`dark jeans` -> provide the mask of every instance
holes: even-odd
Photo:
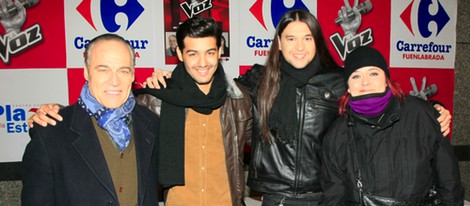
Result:
[[[316,193],[318,194],[309,195],[309,197],[295,198],[287,197],[279,195],[275,195],[267,194],[263,195],[262,204],[262,206],[281,206],[279,205],[288,206],[319,206],[323,196],[321,193]]]

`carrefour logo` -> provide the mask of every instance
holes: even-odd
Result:
[[[98,31],[96,27],[100,21],[107,32],[113,33],[121,30],[121,26],[125,27],[126,31],[130,29],[133,24],[135,24],[139,17],[145,10],[141,3],[137,0],[128,0],[124,2],[120,0],[82,0],[76,8],[78,12],[89,24],[95,31]],[[150,41],[147,39],[126,39],[135,50],[140,49],[145,50]],[[76,49],[81,49],[85,48],[91,40],[83,36],[76,36],[73,43]],[[116,20],[118,15],[124,15],[128,18],[127,25],[121,25],[116,22]],[[92,15],[93,8],[98,7],[99,15]],[[140,58],[140,54],[136,50],[136,58]]]
[[[448,23],[450,20],[449,16],[442,5],[439,0],[434,1],[438,3],[433,3],[433,0],[421,0],[418,5],[417,12],[417,25],[419,34],[424,38],[428,38],[434,33],[429,30],[429,25],[434,22],[437,27],[435,35],[436,37]],[[411,12],[414,4],[414,0],[406,7],[406,9],[401,13],[400,17],[409,30],[414,37],[416,32],[413,29],[411,17]]]
[[[4,119],[5,121],[6,122],[0,121],[0,129],[5,129],[7,133],[27,133],[29,128],[26,123],[27,119],[27,115],[26,113],[25,106],[32,106],[30,105],[0,105],[0,118]],[[33,112],[37,109],[33,108],[32,108],[28,110],[32,112]]]
[[[144,7],[136,0],[127,0],[125,4],[121,5],[117,4],[114,0],[99,0],[100,4],[99,6],[101,19],[100,19],[103,25],[108,32],[115,32],[119,30],[121,26],[116,23],[116,16],[121,13],[127,16],[128,20],[128,24],[125,30],[128,30],[132,25],[144,11]],[[100,21],[92,18],[91,7],[91,0],[84,0],[77,6],[77,10],[82,16],[93,28],[96,31],[95,21]]]
[[[396,51],[401,52],[401,59],[412,60],[441,61],[445,61],[446,55],[453,51],[453,45],[448,42],[447,34],[441,33],[446,26],[450,21],[450,17],[439,0],[423,0],[417,1],[413,0],[400,14],[400,18],[413,37],[418,37],[411,40],[405,38],[396,40],[395,47]],[[431,32],[430,28],[434,28]],[[417,18],[411,18],[415,16]]]
[[[290,6],[286,6],[283,1],[271,0],[269,3],[269,0],[256,0],[256,1],[249,10],[252,14],[263,27],[267,32],[268,28],[266,24],[266,18],[271,18],[273,25],[270,25],[271,28],[275,28],[280,20],[283,14],[289,10],[296,9],[304,9],[309,10],[302,0],[295,0]],[[268,5],[270,9],[270,14],[263,14],[263,7],[266,3],[271,5]]]
[[[288,11],[294,9],[303,9],[308,11],[312,10],[308,7],[313,5],[312,0],[293,0],[289,1],[267,0],[256,0],[255,3],[248,9],[251,13],[266,31],[270,31],[274,30],[284,14]],[[270,47],[272,42],[272,38],[262,38],[258,36],[253,35],[249,35],[245,41],[248,48],[256,49],[253,54],[255,56],[268,56]],[[268,25],[268,22],[273,24]],[[307,4],[304,2],[309,2]],[[269,12],[262,12],[267,11]]]

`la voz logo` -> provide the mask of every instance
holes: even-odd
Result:
[[[145,9],[137,0],[129,0],[123,5],[119,5],[113,0],[99,0],[100,5],[99,6],[101,21],[105,29],[109,32],[115,32],[119,30],[121,26],[116,23],[115,18],[119,13],[125,14],[128,18],[128,24],[126,28],[126,31],[132,26]],[[94,20],[92,17],[91,0],[83,0],[76,8],[80,14],[90,25],[96,32],[97,30],[95,22],[99,20]]]
[[[6,7],[2,13],[6,12],[6,17],[1,18],[2,22],[1,24],[4,28],[6,32],[3,36],[0,37],[0,57],[5,64],[8,64],[10,61],[10,55],[14,55],[25,51],[43,40],[41,28],[38,23],[21,31],[21,29],[26,20],[27,16],[27,10],[33,7],[39,3],[39,0],[26,0],[20,1],[16,0],[16,4],[11,1],[4,2]]]
[[[15,55],[22,52],[27,50],[36,44],[43,40],[43,35],[39,24],[36,24],[12,36],[4,35],[0,40],[0,57],[5,64],[8,64],[10,61],[10,55]]]
[[[429,24],[433,22],[437,25],[437,31],[435,35],[437,37],[442,30],[450,20],[450,18],[446,11],[442,5],[439,0],[437,0],[437,5],[433,5],[432,0],[421,0],[418,5],[417,12],[417,25],[419,34],[424,38],[429,38],[434,33],[428,29]],[[414,37],[416,31],[413,30],[411,15],[414,1],[412,1],[401,14],[400,17],[403,22]],[[437,10],[435,14],[431,14],[430,9],[431,6],[437,6]]]

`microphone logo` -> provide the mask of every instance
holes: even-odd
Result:
[[[16,4],[15,3],[10,1],[10,2],[7,3],[6,8],[6,12],[8,17],[12,17],[18,14],[19,10]],[[16,0],[16,2],[22,5],[25,9],[30,8],[37,4],[40,1],[38,0]],[[2,16],[1,19],[4,19]],[[2,1],[1,3],[3,3]]]
[[[431,86],[426,87],[426,77],[423,77],[421,88],[419,91],[415,80],[414,77],[411,77],[410,79],[413,90],[410,91],[410,95],[414,96],[427,100],[428,97],[430,97],[434,96],[437,92],[437,85],[435,84],[429,85]]]
[[[0,22],[5,29],[5,33],[0,39],[0,57],[5,64],[9,64],[11,54],[17,54],[42,41],[43,38],[39,24],[36,24],[22,31],[21,32],[21,28],[25,22],[26,18],[26,9],[30,8],[36,5],[40,0],[18,0],[14,1],[10,0],[0,0]]]
[[[344,32],[344,36],[342,36],[337,32],[330,36],[330,40],[337,52],[340,58],[344,61],[348,53],[352,51],[356,48],[360,46],[365,46],[370,44],[373,42],[372,29],[368,28],[358,33],[357,32],[362,22],[362,14],[365,14],[371,11],[373,7],[370,0],[366,0],[358,4],[358,0],[355,0],[352,6],[349,3],[349,1],[344,1],[345,5],[338,11],[338,16],[335,20],[335,23],[340,25]]]
[[[367,0],[363,2],[354,7],[354,8],[358,10],[360,14],[364,14],[367,13],[372,10],[372,3],[369,1],[371,0]],[[348,11],[347,9],[347,19],[350,21],[352,21],[355,17],[356,14],[354,13],[353,9],[349,9]],[[337,24],[339,24],[343,23],[343,19],[341,17],[337,17],[335,20],[336,25]]]

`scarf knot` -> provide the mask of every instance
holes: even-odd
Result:
[[[129,121],[131,112],[135,106],[135,100],[133,95],[131,92],[125,103],[120,107],[113,109],[106,108],[95,99],[91,94],[89,90],[88,82],[86,82],[81,91],[81,94],[78,100],[78,103],[89,115],[94,117],[97,121],[98,125],[102,128],[107,131],[112,141],[121,153],[128,145],[130,141],[131,137],[131,133],[127,124]]]

